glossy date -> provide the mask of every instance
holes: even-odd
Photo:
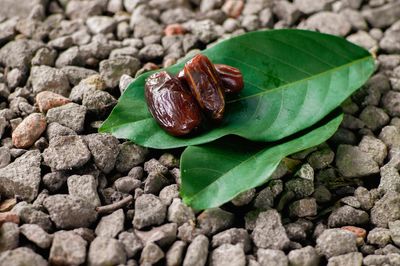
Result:
[[[202,119],[200,109],[194,97],[189,91],[185,90],[180,81],[177,77],[173,77],[165,71],[162,71],[149,76],[145,85],[145,95],[148,107],[150,112],[160,126],[170,134],[176,136],[180,136],[188,134],[197,128],[200,124]]]
[[[220,77],[222,86],[223,86],[224,90],[225,93],[229,94],[233,94],[238,93],[242,90],[244,85],[243,81],[243,77],[239,69],[223,64],[216,64],[214,65]]]
[[[207,57],[201,54],[198,54],[186,63],[184,67],[184,76],[191,91],[198,103],[201,109],[203,109],[207,116],[211,117],[215,121],[220,121],[222,120],[225,108],[225,101],[224,94],[220,78],[214,66]]]

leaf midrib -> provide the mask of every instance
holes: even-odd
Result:
[[[371,58],[371,54],[361,58],[350,62],[339,66],[319,73],[308,77],[303,79],[297,80],[293,82],[284,84],[284,85],[268,90],[265,90],[259,93],[236,99],[229,101],[227,101],[227,104],[229,104],[242,101],[243,100],[265,95],[269,94],[278,90],[281,90],[288,89],[287,87],[303,82],[322,76],[329,73],[329,72],[333,72],[349,66],[357,64],[362,61],[369,61],[367,60]]]

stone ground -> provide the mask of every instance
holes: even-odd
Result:
[[[400,265],[400,0],[247,0],[149,0],[56,0],[0,0],[0,265],[119,265],[261,265]],[[343,36],[375,53],[378,69],[366,85],[343,104],[345,118],[339,130],[327,143],[292,156],[279,166],[272,181],[266,186],[248,191],[222,207],[197,213],[184,205],[179,197],[179,151],[164,151],[150,150],[111,136],[96,133],[98,127],[108,114],[127,85],[136,75],[152,69],[173,64],[187,54],[193,54],[218,40],[262,28],[305,28]]]

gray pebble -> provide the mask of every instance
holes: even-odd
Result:
[[[350,253],[336,256],[329,258],[328,262],[328,266],[332,266],[351,265],[362,265],[363,257],[361,253],[357,252],[352,252]]]
[[[69,81],[67,77],[61,70],[47,66],[43,65],[41,66],[36,66],[32,67],[31,72],[30,78],[32,85],[33,92],[36,94],[42,91],[50,91],[67,97],[69,95],[70,89]]]
[[[90,152],[81,137],[71,135],[73,136],[63,136],[55,137],[50,140],[49,146],[43,153],[43,157],[45,164],[49,166],[55,170],[68,170],[79,167],[83,166],[91,158]]]
[[[276,210],[268,210],[268,211],[260,213],[257,218],[255,227],[252,233],[252,238],[255,245],[259,248],[286,249],[289,245],[289,239],[286,234],[285,230],[281,222],[281,218],[279,214]]]
[[[284,252],[280,250],[270,249],[263,249],[261,248],[257,250],[257,260],[261,266],[275,265],[278,266],[288,266],[288,259]]]
[[[168,250],[166,254],[166,265],[169,266],[177,266],[182,264],[184,257],[184,253],[186,250],[187,245],[186,244],[184,241],[175,241],[172,245]]]
[[[140,229],[152,225],[159,225],[163,223],[165,219],[166,215],[166,206],[161,202],[159,198],[151,194],[144,194],[137,198],[135,202],[135,215],[133,220],[133,224],[135,228]]]
[[[229,228],[233,223],[234,219],[234,215],[231,213],[226,211],[219,208],[215,208],[211,209],[208,209],[202,212],[197,218],[197,224],[200,229],[207,235],[212,235],[225,229]]]
[[[374,161],[372,156],[369,154],[364,152],[358,147],[347,145],[339,145],[336,156],[336,164],[340,173],[346,177],[360,177],[373,174],[379,172],[379,168],[378,164]]]
[[[357,251],[356,241],[356,237],[353,233],[340,229],[327,229],[318,237],[316,241],[317,245],[316,248],[321,254],[325,255],[328,259],[331,257]]]
[[[389,230],[389,229],[377,227],[376,227],[369,231],[367,238],[368,243],[371,244],[376,245],[380,247],[384,247],[385,246],[391,242],[391,234]]]
[[[133,167],[137,166],[145,161],[145,158],[148,153],[148,149],[132,143],[128,142],[124,142],[124,143],[120,145],[120,152],[117,157],[116,164],[116,170],[120,172],[127,172],[133,168]]]
[[[328,219],[328,225],[331,227],[338,227],[348,225],[359,225],[366,224],[369,220],[368,212],[367,214],[365,211],[359,210],[347,205],[346,205],[339,208],[332,212]]]
[[[198,235],[198,236],[194,238],[190,245],[189,245],[183,262],[183,266],[203,266],[206,264],[208,253],[208,249],[209,241],[207,237],[203,235]]]
[[[64,229],[71,229],[81,227],[89,227],[97,218],[97,213],[94,206],[91,203],[79,198],[75,198],[71,196],[58,194],[50,196],[45,199],[43,204],[49,213],[51,220],[56,224],[57,228]]]
[[[131,232],[123,232],[119,234],[118,239],[123,245],[127,256],[129,258],[134,257],[141,249],[142,251],[143,245],[141,239],[133,233]]]
[[[210,265],[219,266],[219,265],[224,266],[245,266],[246,264],[246,260],[244,251],[242,246],[240,245],[224,244],[212,251],[210,261]]]
[[[67,182],[69,194],[74,197],[82,198],[84,200],[90,202],[96,207],[100,206],[101,204],[97,191],[98,183],[97,179],[91,175],[73,175],[69,177],[68,176]]]
[[[168,209],[168,221],[178,224],[179,226],[187,222],[195,221],[195,215],[193,210],[189,207],[182,203],[182,202],[179,198],[175,198],[172,202]]]
[[[8,250],[12,250],[18,247],[19,243],[19,235],[20,231],[17,224],[10,222],[5,222],[7,223],[3,223],[0,227],[0,253]],[[1,263],[1,258],[0,260],[0,265]]]
[[[124,213],[122,209],[119,209],[108,215],[101,218],[95,230],[96,235],[102,237],[115,238],[124,228],[125,217]]]
[[[125,56],[127,57],[120,57],[101,61],[99,66],[100,74],[106,83],[107,87],[113,88],[117,86],[119,81],[120,77],[125,74],[127,75],[134,76],[136,72],[140,67],[140,61],[133,57]]]
[[[79,133],[83,131],[86,113],[86,107],[74,103],[70,103],[59,107],[52,108],[47,112],[46,117],[48,123],[56,122],[73,130]]]
[[[142,265],[146,265],[147,263],[151,265],[155,264],[163,258],[164,258],[164,253],[157,245],[153,243],[148,243],[143,249],[142,254],[141,252],[140,262]]]
[[[371,210],[371,223],[377,226],[386,228],[388,227],[388,223],[396,220],[400,219],[400,194],[392,191],[388,191],[381,199],[376,202],[374,206]]]
[[[307,246],[303,248],[290,251],[288,255],[289,265],[294,266],[317,266],[319,265],[320,257],[318,253],[316,251],[312,246]]]
[[[33,224],[25,224],[20,227],[20,232],[29,240],[34,243],[39,247],[43,249],[45,249],[49,248],[52,243],[53,239],[53,236],[48,234],[47,232],[42,229],[39,225]]]
[[[13,250],[3,252],[0,256],[0,266],[19,265],[41,266],[45,266],[48,265],[47,261],[41,256],[34,252],[32,249],[24,247],[20,247]]]
[[[76,233],[72,231],[59,231],[54,234],[54,238],[52,246],[50,250],[49,260],[52,264],[61,265],[79,265],[84,263],[86,259],[86,254],[87,242],[80,236]]]
[[[41,161],[41,155],[39,151],[29,151],[25,153],[25,154],[18,158],[12,163],[0,169],[0,178],[3,182],[0,182],[0,194],[9,197],[13,197],[19,195],[23,199],[29,202],[33,201],[36,197],[39,191],[40,175],[41,171],[40,167]]]
[[[212,241],[212,247],[215,248],[224,244],[228,244],[235,245],[240,244],[245,252],[249,252],[251,249],[251,242],[250,237],[248,233],[245,229],[239,228],[232,228],[227,230],[226,230],[219,233],[213,236]]]
[[[125,252],[124,247],[118,240],[112,238],[100,237],[96,237],[92,242],[89,249],[88,256],[88,265],[92,266],[113,265],[124,264],[126,261],[126,256]]]

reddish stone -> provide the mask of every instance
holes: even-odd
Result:
[[[13,145],[17,148],[24,148],[22,149],[28,148],[38,139],[45,130],[47,126],[46,119],[43,114],[37,113],[32,113],[23,120],[15,129],[12,134],[12,139]]]
[[[360,237],[364,239],[366,236],[366,230],[362,228],[353,226],[345,226],[341,227],[341,229],[352,232],[353,233],[358,237]]]
[[[181,35],[186,33],[186,31],[184,27],[182,25],[178,24],[171,24],[165,27],[164,32],[166,36],[177,35]]]
[[[240,0],[230,0],[226,1],[222,8],[222,11],[226,13],[229,17],[236,18],[240,16],[242,12],[244,6],[244,2]]]
[[[18,215],[14,213],[10,212],[1,212],[0,215],[0,226],[4,223],[9,222],[16,223],[14,224],[19,224],[20,220]]]
[[[61,106],[71,102],[71,100],[61,95],[48,91],[45,91],[38,93],[36,97],[36,101],[38,105],[40,112],[46,113],[48,110],[52,108]]]

